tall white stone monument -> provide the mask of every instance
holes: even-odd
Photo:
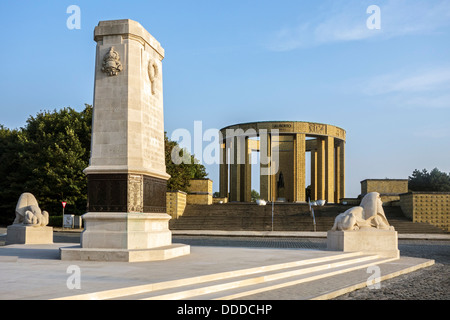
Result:
[[[172,258],[190,253],[190,246],[172,243],[172,236],[168,226],[169,216],[166,212],[166,182],[169,177],[165,168],[162,63],[164,51],[159,42],[138,23],[131,20],[100,21],[94,32],[94,39],[97,43],[96,54],[91,156],[89,167],[85,169],[88,180],[88,212],[83,217],[85,224],[85,230],[82,234],[80,248],[61,248],[61,259],[69,260],[151,261]]]

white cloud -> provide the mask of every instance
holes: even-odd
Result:
[[[269,38],[267,47],[274,51],[288,51],[304,47],[311,47],[329,43],[364,40],[371,38],[389,39],[395,37],[416,34],[424,34],[436,32],[443,27],[450,26],[450,1],[442,0],[435,1],[397,0],[390,0],[382,2],[379,6],[381,10],[381,30],[371,30],[367,28],[366,22],[370,15],[365,12],[367,8],[373,1],[358,3],[346,1],[345,2],[333,0],[325,5],[319,21],[312,19],[292,27],[285,27],[272,34]]]
[[[360,5],[356,6],[351,6],[347,5],[338,11],[335,9],[328,13],[327,18],[316,25],[312,31],[314,35],[314,40],[316,45],[333,42],[353,41],[365,39],[376,36],[380,34],[380,30],[371,30],[367,28],[366,21],[369,16],[366,13],[366,8]]]
[[[387,74],[374,77],[368,80],[367,83],[363,84],[363,93],[370,95],[375,95],[391,93],[410,93],[425,92],[441,90],[446,90],[450,91],[450,67],[439,68],[417,71],[413,73],[409,72],[408,73],[402,72]]]
[[[400,71],[393,73],[376,76],[366,80],[353,80],[356,85],[350,86],[360,93],[369,97],[376,97],[376,101],[385,105],[407,108],[432,108],[441,109],[443,108],[450,109],[450,66],[443,66],[426,69],[410,71]]]

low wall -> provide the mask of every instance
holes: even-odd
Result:
[[[380,194],[380,197],[383,203],[383,206],[399,206],[400,196],[399,194]]]
[[[213,204],[213,181],[209,179],[191,179],[190,182],[189,192],[187,196],[187,204],[205,205],[209,205]]]
[[[213,204],[213,200],[212,195],[208,194],[188,194],[187,197],[187,204],[202,205],[209,205]]]
[[[213,191],[213,181],[209,179],[191,179],[190,182],[189,190],[189,194],[202,193],[208,193],[212,195]]]
[[[450,232],[450,193],[446,192],[407,192],[409,193],[400,194],[400,205],[404,214],[414,222],[423,222],[431,224]]]
[[[339,203],[346,205],[360,206],[359,205],[362,199],[354,198],[341,198],[339,201]]]
[[[408,192],[408,179],[367,179],[362,181],[361,182],[361,197],[363,197],[367,194],[373,192],[377,192],[379,193],[384,206],[398,206],[399,204],[400,196],[398,195]]]
[[[183,215],[187,202],[187,195],[185,192],[179,191],[168,191],[166,194],[166,200],[167,214],[171,216],[173,220],[174,219],[178,219],[181,216]]]
[[[373,192],[377,192],[381,194],[400,194],[408,192],[408,179],[367,179],[362,181],[361,182],[361,195],[363,196],[368,193]]]
[[[221,198],[217,197],[219,198],[213,198],[212,200],[214,205],[215,204],[223,204],[228,203],[228,198],[224,197],[225,198]]]

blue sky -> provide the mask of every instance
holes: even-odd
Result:
[[[193,131],[194,121],[202,121],[203,129],[221,128],[235,123],[276,120],[289,120],[328,123],[344,128],[347,132],[346,161],[346,195],[352,197],[360,194],[360,181],[369,178],[406,178],[416,169],[450,171],[450,1],[441,0],[419,1],[412,0],[354,1],[325,0],[317,1],[214,0],[192,1],[2,1],[0,5],[0,26],[3,30],[0,54],[2,74],[0,78],[0,124],[13,128],[24,126],[27,118],[42,110],[51,110],[69,106],[81,111],[85,103],[92,103],[93,93],[95,45],[93,31],[98,21],[127,18],[140,22],[164,47],[166,56],[163,62],[164,88],[165,129],[170,135],[175,129],[184,128]],[[70,16],[66,11],[70,5],[79,5],[81,12],[81,29],[69,30],[65,23]],[[379,5],[381,16],[381,29],[369,30],[365,21],[371,16],[366,11],[370,5]],[[218,165],[206,166],[214,185],[214,191],[218,190]]]

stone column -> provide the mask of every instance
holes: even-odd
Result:
[[[156,39],[152,36],[137,22],[130,20],[100,21],[94,32],[94,39],[97,43],[96,54],[91,154],[89,167],[84,170],[88,181],[88,213],[84,214],[85,229],[81,237],[81,248],[73,250],[66,249],[61,251],[61,260],[104,260],[139,261],[160,260],[189,253],[189,246],[179,245],[172,245],[171,233],[168,227],[169,216],[166,212],[166,182],[169,177],[165,169],[162,64],[164,50]]]
[[[270,134],[266,134],[267,140],[265,144],[263,140],[260,140],[260,160],[261,158],[260,165],[260,195],[261,199],[268,201],[272,201],[273,192],[272,187],[272,175],[267,174],[263,174],[263,171],[267,173],[270,169],[270,164],[263,163],[263,157],[270,159],[272,153],[271,152],[272,147],[271,146],[271,138]]]
[[[339,143],[336,139],[335,144],[334,152],[335,156],[334,162],[335,172],[334,171],[335,176],[334,179],[335,183],[334,198],[335,198],[337,203],[339,203],[339,197],[340,199],[339,193],[340,195],[340,171],[339,162],[340,154]]]
[[[245,137],[245,151],[244,149],[245,156],[245,164],[243,165],[244,169],[244,179],[243,190],[244,194],[243,197],[243,201],[247,202],[251,202],[251,150],[249,147],[249,137]]]
[[[334,137],[326,137],[325,140],[326,157],[325,162],[326,178],[325,176],[326,181],[325,186],[325,200],[329,203],[335,203],[335,196],[334,189],[335,191],[334,182],[335,177],[334,168],[335,163],[334,154]]]
[[[326,200],[325,189],[326,176],[325,167],[325,156],[326,158],[325,142],[324,138],[320,137],[317,137],[316,142],[317,140],[317,170],[316,174],[317,178],[317,193],[316,200]]]
[[[311,197],[311,201],[317,200],[317,150],[312,148],[311,153]]]
[[[238,164],[237,163],[237,157],[236,138],[233,138],[230,156],[230,201],[239,201],[239,197],[240,191],[239,193],[240,175],[240,168]]]
[[[295,177],[294,182],[294,197],[293,202],[305,202],[305,190],[306,186],[305,169],[306,165],[305,161],[306,143],[306,138],[305,134],[296,134],[294,144],[295,142],[294,153],[294,173]]]
[[[340,139],[337,143],[336,150],[336,175],[335,173],[336,179],[336,202],[339,202],[341,198],[345,198],[345,142],[341,140]]]
[[[220,147],[220,153],[221,151],[220,157],[221,161],[220,166],[220,187],[219,194],[220,192],[220,197],[225,198],[223,197],[228,197],[228,165],[227,156],[228,150],[226,144],[227,143],[222,143]]]
[[[230,201],[244,201],[245,170],[246,156],[245,148],[246,140],[244,136],[237,136],[232,137],[232,150],[231,155],[232,161],[230,167]]]

